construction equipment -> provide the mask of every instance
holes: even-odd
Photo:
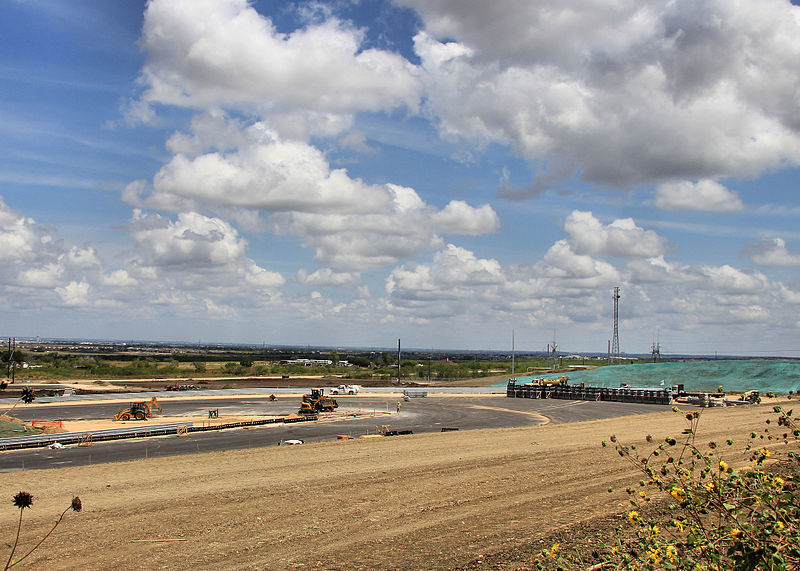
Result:
[[[130,407],[126,409],[120,409],[113,419],[115,421],[121,420],[125,421],[133,419],[138,420],[144,420],[153,416],[153,409],[157,410],[160,415],[162,410],[155,396],[150,401],[130,402]]]
[[[759,404],[761,401],[760,394],[758,390],[751,390],[745,392],[740,396],[739,400],[747,402],[753,404]]]
[[[320,389],[311,389],[311,393],[303,395],[299,412],[301,414],[312,414],[318,412],[331,412],[338,407],[337,401],[333,398],[324,396],[324,389],[318,388]]]
[[[566,386],[569,378],[568,376],[560,376],[556,378],[533,378],[528,381],[521,386]]]
[[[727,398],[723,399],[724,404],[727,406],[758,404],[761,402],[760,394],[758,390],[751,390],[743,393],[737,398]]]

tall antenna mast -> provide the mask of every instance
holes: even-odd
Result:
[[[610,362],[618,362],[620,359],[619,334],[618,332],[620,288],[618,287],[614,287],[612,296],[613,304],[613,331],[610,354]]]

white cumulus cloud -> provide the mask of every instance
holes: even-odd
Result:
[[[360,274],[351,272],[337,272],[329,268],[321,268],[309,274],[306,270],[302,269],[298,271],[298,280],[301,284],[314,287],[325,286],[341,286],[354,284],[360,282]]]
[[[269,18],[260,15],[247,0],[153,0],[147,4],[140,43],[149,56],[141,74],[145,89],[138,103],[133,106],[141,117],[143,104],[159,103],[196,108],[226,107],[273,114],[286,133],[297,136],[300,132],[339,132],[349,125],[354,112],[388,110],[399,107],[417,108],[421,89],[410,64],[397,54],[363,46],[363,32],[344,22],[331,18],[287,34],[278,32]]]
[[[56,291],[61,298],[65,305],[72,306],[84,306],[90,304],[89,295],[91,289],[90,285],[82,280],[81,282],[73,281],[64,286],[56,288]]]
[[[656,189],[656,206],[665,210],[687,210],[721,212],[730,212],[743,210],[745,206],[737,194],[713,180],[702,180],[697,182],[685,181],[665,183],[659,185]]]
[[[565,229],[576,252],[582,254],[618,257],[641,257],[648,258],[658,256],[665,252],[666,245],[665,240],[652,230],[646,230],[636,225],[632,218],[616,219],[610,224],[604,225],[590,212],[575,210],[565,220]]]
[[[420,14],[425,28],[415,37],[415,49],[421,60],[421,78],[425,85],[427,110],[444,137],[486,144],[492,141],[510,145],[536,168],[538,178],[551,184],[573,176],[602,185],[627,187],[679,179],[712,179],[728,176],[751,176],[769,169],[800,164],[800,122],[795,112],[800,73],[800,8],[780,0],[732,2],[726,0],[615,2],[501,0],[480,4],[450,0],[402,0]],[[526,192],[533,195],[541,190],[534,184]]]
[[[764,266],[783,266],[787,267],[800,266],[800,254],[791,252],[787,247],[785,240],[779,237],[773,238],[769,238],[763,237],[757,242],[749,246],[745,250],[745,254],[749,256],[754,263]]]

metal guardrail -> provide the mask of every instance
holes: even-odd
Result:
[[[30,436],[12,437],[0,439],[0,450],[6,450],[41,447],[49,446],[57,442],[63,445],[80,443],[85,434],[91,434],[93,442],[102,441],[167,435],[176,434],[179,426],[187,426],[187,432],[201,432],[271,424],[303,422],[318,420],[318,415],[307,415],[303,417],[278,418],[210,425],[194,426],[193,422],[172,423],[166,424],[95,430],[76,432],[45,434]]]
[[[48,446],[57,442],[61,444],[72,444],[79,443],[85,434],[91,434],[93,441],[111,440],[169,434],[176,433],[178,424],[190,426],[194,423],[171,423],[156,425],[107,429],[78,432],[56,433],[4,438],[0,439],[0,450],[5,450]]]

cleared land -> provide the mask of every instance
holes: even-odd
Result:
[[[639,481],[639,475],[610,448],[602,448],[599,442],[614,433],[620,441],[646,446],[645,437],[649,433],[658,441],[681,432],[685,422],[682,414],[660,412],[616,419],[515,429],[482,430],[320,443],[41,471],[0,474],[0,481],[9,498],[0,515],[5,544],[13,542],[18,512],[11,504],[11,495],[22,489],[34,494],[34,507],[26,511],[20,545],[23,553],[40,538],[75,494],[83,499],[83,513],[69,513],[54,535],[22,565],[27,568],[90,569],[153,567],[172,569],[214,568],[219,569],[437,569],[482,568],[528,569],[536,553],[557,538],[601,542],[605,539],[581,530],[623,522],[628,496],[607,491],[609,485],[620,490]],[[761,406],[704,410],[699,441],[735,439],[737,452],[743,449],[751,431],[761,431],[774,403],[769,401]],[[733,463],[737,454],[727,448],[722,455]]]

